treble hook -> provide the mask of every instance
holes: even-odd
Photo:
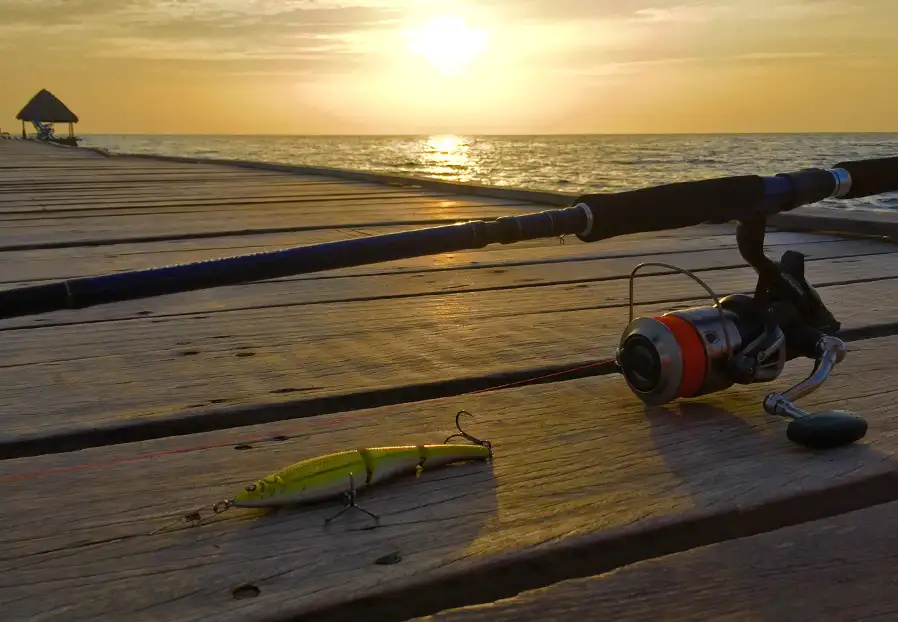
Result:
[[[469,434],[462,429],[460,422],[460,418],[463,413],[473,418],[474,416],[470,413],[464,410],[460,410],[456,415],[455,422],[456,420],[456,426],[459,432],[449,436],[445,439],[444,444],[449,442],[452,438],[461,437],[466,439],[474,444],[487,447],[490,454],[490,458],[492,458],[492,446],[490,441],[479,439]]]

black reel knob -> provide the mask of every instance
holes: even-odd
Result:
[[[787,437],[793,442],[812,449],[830,449],[851,444],[864,437],[868,428],[867,421],[862,417],[848,411],[840,411],[836,410],[811,414],[793,419],[787,427]]]

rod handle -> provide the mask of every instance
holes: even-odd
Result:
[[[841,197],[847,199],[857,198],[892,192],[898,192],[898,157],[883,158],[862,160],[858,161],[847,161],[837,164],[835,168],[844,169],[849,173],[851,181],[850,190]]]
[[[701,224],[710,221],[724,221],[740,219],[750,214],[765,197],[765,183],[762,177],[754,175],[728,177],[706,180],[674,183],[611,194],[585,194],[577,198],[573,204],[585,204],[592,211],[594,225],[587,235],[577,234],[583,242],[590,242],[622,235],[682,228]]]

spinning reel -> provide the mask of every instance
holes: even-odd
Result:
[[[845,344],[834,335],[841,327],[804,276],[804,255],[787,250],[778,263],[766,256],[763,248],[766,218],[761,216],[737,225],[737,241],[741,255],[759,275],[753,296],[737,294],[720,299],[697,275],[668,264],[649,262],[638,265],[630,275],[630,319],[615,354],[616,362],[630,389],[647,405],[662,405],[677,399],[690,398],[721,391],[735,385],[771,382],[779,378],[787,361],[806,356],[816,362],[810,376],[784,392],[767,394],[763,402],[766,413],[791,419],[786,436],[797,444],[816,449],[837,447],[855,442],[866,434],[867,422],[855,413],[833,410],[810,415],[793,403],[819,388],[835,366],[843,361],[847,352]],[[714,305],[689,308],[653,317],[633,317],[633,285],[636,271],[650,265],[669,268],[688,276],[700,284],[714,301]]]

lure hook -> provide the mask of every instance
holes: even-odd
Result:
[[[217,515],[222,513],[230,509],[234,506],[233,501],[229,500],[224,500],[215,503],[212,507],[213,512]]]
[[[458,433],[451,435],[445,439],[444,444],[449,442],[452,438],[459,437],[464,438],[474,444],[487,447],[490,453],[490,457],[492,457],[492,446],[490,441],[476,438],[463,430],[460,423],[460,417],[464,414],[473,418],[474,416],[470,413],[464,410],[460,410],[456,415],[455,421]]]

